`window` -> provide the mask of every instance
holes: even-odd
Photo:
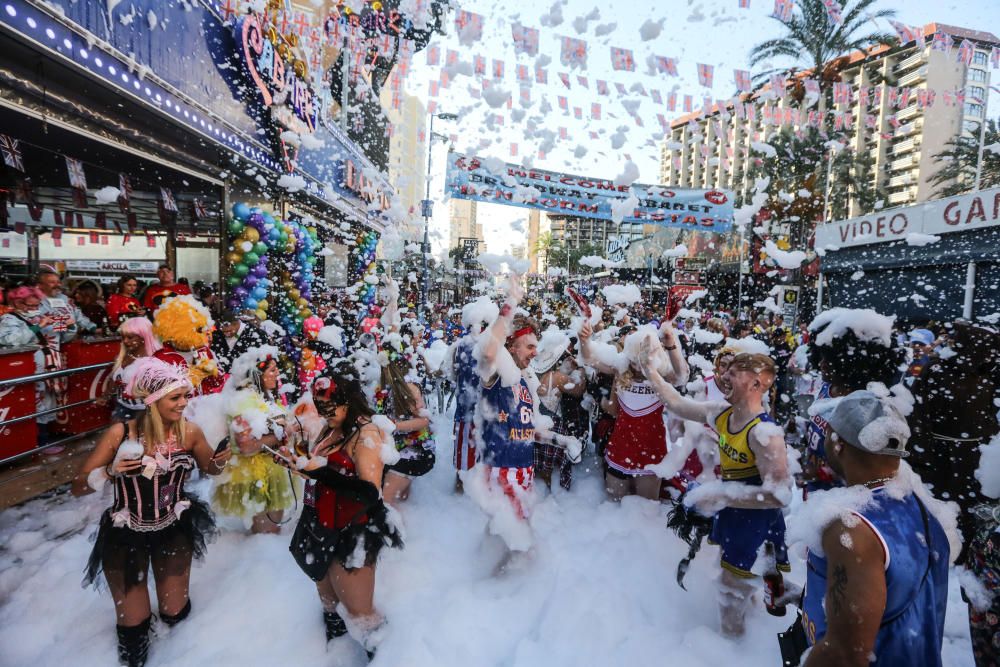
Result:
[[[974,101],[985,101],[985,91],[983,87],[975,86],[969,86],[967,90],[967,97],[972,99]]]
[[[964,109],[964,114],[968,116],[974,116],[981,117],[983,114],[983,104],[966,103]]]
[[[974,54],[973,63],[977,65],[986,66],[988,58],[986,52],[977,51]]]
[[[986,71],[978,69],[968,69],[968,81],[972,81],[981,82],[985,81],[986,77]]]

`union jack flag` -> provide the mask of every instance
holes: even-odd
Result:
[[[6,135],[0,134],[0,150],[2,153],[4,164],[20,172],[24,172],[24,168],[21,151],[19,145],[19,140],[15,139]]]
[[[752,90],[752,81],[750,72],[746,70],[734,70],[736,87],[739,92],[748,92]]]
[[[591,115],[592,119],[597,120],[601,120],[601,105],[598,103],[592,103],[591,108]]]
[[[611,47],[611,57],[613,69],[617,71],[635,71],[636,67],[632,50],[615,47]]]
[[[459,10],[456,15],[455,22],[456,30],[459,34],[460,42],[467,45],[480,40],[483,33],[483,16],[466,10]]]
[[[840,4],[837,0],[823,0],[823,3],[827,11],[828,19],[831,25],[837,25],[841,24],[843,20],[842,15],[842,8]]]
[[[515,50],[517,54],[523,53],[532,56],[537,56],[539,48],[539,30],[525,27],[516,22],[511,27]]]
[[[609,95],[609,88],[607,82],[602,80],[597,80],[597,88],[598,94],[603,95]]]
[[[667,96],[666,104],[668,111],[674,112],[676,110],[677,96],[676,92],[669,92]]]
[[[782,22],[787,23],[791,18],[794,7],[794,0],[775,0],[772,16]]]
[[[674,77],[678,76],[676,58],[673,58],[661,56],[654,56],[657,72],[666,74]]]
[[[559,73],[558,76],[561,81],[567,89],[571,89],[571,84],[569,76],[567,73]]]
[[[585,40],[568,37],[562,37],[561,59],[561,63],[569,67],[578,66],[585,69],[587,60],[587,44]]]
[[[192,201],[192,213],[193,219],[197,221],[206,219],[208,216],[208,211],[202,200],[197,198]]]
[[[503,60],[499,60],[493,59],[493,78],[499,80],[504,78],[505,65]]]
[[[486,60],[483,56],[479,55],[475,55],[473,60],[473,64],[474,74],[478,76],[483,76],[486,72]]]
[[[909,26],[897,21],[889,20],[889,22],[895,31],[902,45],[916,40],[916,32]]]
[[[714,66],[706,64],[701,64],[697,64],[698,77],[700,85],[711,88],[713,84],[714,74]]]
[[[535,73],[535,77],[536,83],[541,84],[547,84],[547,70],[540,68],[536,68]]]
[[[86,179],[82,163],[78,160],[70,157],[65,157],[70,183],[73,188],[86,190],[87,186]]]
[[[1000,48],[996,47],[992,47],[991,52],[991,61],[992,69],[996,69],[1000,68]]]
[[[787,77],[780,74],[774,74],[770,76],[769,81],[771,89],[776,96],[785,98],[787,85]]]
[[[954,41],[951,35],[943,32],[938,32],[933,35],[931,47],[932,50],[942,51],[948,53],[952,47]]]
[[[529,70],[527,65],[519,64],[516,70],[516,77],[519,83],[530,83],[530,77]]]
[[[427,49],[426,60],[426,64],[429,66],[435,66],[439,65],[440,59],[440,47],[436,46],[432,46]]]
[[[176,212],[178,211],[177,205],[174,197],[170,189],[161,187],[160,190],[160,198],[163,210],[165,211]]]
[[[583,76],[577,75],[576,79],[577,79],[578,84],[584,88],[589,88],[589,82],[587,77]]]
[[[662,97],[660,91],[656,89],[650,89],[650,95],[651,99],[655,104],[659,105],[663,103]]]
[[[739,0],[739,8],[747,9],[750,8],[750,0]]]
[[[516,157],[518,154],[518,144],[516,143],[511,143],[510,146],[510,153],[511,157]]]
[[[959,47],[957,55],[957,61],[969,66],[972,64],[975,51],[975,46],[969,39],[964,39]]]

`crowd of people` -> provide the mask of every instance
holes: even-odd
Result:
[[[652,308],[619,289],[529,295],[513,273],[502,288],[422,321],[386,276],[378,303],[361,306],[348,292],[323,299],[299,336],[195,298],[166,265],[142,296],[128,275],[104,303],[88,288],[62,298],[58,274],[43,271],[34,285],[8,289],[0,325],[0,345],[39,345],[38,370],[57,367],[59,344],[83,332],[116,331],[122,344],[101,402],[113,406],[112,420],[72,486],[77,495],[113,488],[113,503],[101,518],[86,580],[106,582],[115,604],[120,660],[130,666],[145,664],[153,618],[147,574],[151,566],[160,622],[176,625],[192,610],[188,584],[192,558],[203,556],[219,515],[239,519],[249,533],[279,533],[288,521],[293,559],[316,586],[328,641],[350,633],[372,656],[390,626],[375,606],[375,571],[383,548],[402,548],[406,501],[435,464],[455,468],[455,493],[467,495],[486,514],[489,533],[505,547],[494,574],[530,566],[539,537],[532,528],[532,508],[555,484],[572,494],[574,472],[585,458],[598,463],[609,502],[634,495],[670,509],[670,526],[692,549],[677,569],[680,583],[703,538],[719,546],[719,630],[726,637],[740,637],[758,590],[772,615],[797,607],[796,620],[780,640],[784,664],[829,665],[870,664],[940,664],[950,566],[961,564],[988,588],[998,580],[997,500],[984,495],[977,478],[980,447],[998,435],[1000,336],[990,327],[959,321],[901,331],[892,318],[869,310],[832,309],[798,325],[776,314],[675,304]],[[999,664],[1000,605],[969,589],[970,627],[977,665]],[[809,544],[804,591],[784,579],[791,539]],[[183,486],[193,471],[215,477],[208,503]],[[436,455],[449,436],[434,429],[452,418],[450,464]],[[39,407],[58,404],[58,388],[40,382]],[[793,504],[807,520],[785,527]]]

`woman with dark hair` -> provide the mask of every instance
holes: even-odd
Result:
[[[117,282],[115,292],[108,297],[106,304],[106,309],[109,325],[116,330],[123,319],[131,317],[142,316],[145,312],[140,302],[135,296],[138,290],[138,282],[135,276],[126,274],[121,276]]]
[[[77,285],[71,296],[74,303],[86,317],[94,323],[99,330],[105,330],[108,326],[108,317],[105,307],[101,303],[103,292],[98,284],[91,280],[84,280]]]
[[[289,547],[301,569],[315,582],[323,608],[328,641],[348,633],[347,625],[338,608],[341,603],[352,623],[353,634],[372,656],[378,640],[378,629],[385,622],[374,606],[375,569],[379,553],[385,546],[402,547],[399,530],[389,522],[387,509],[380,492],[384,465],[380,450],[388,444],[383,432],[373,421],[373,412],[353,368],[341,363],[333,372],[327,372],[314,380],[311,389],[316,411],[326,421],[315,443],[308,452],[295,452],[309,458],[299,472],[308,478],[304,495],[304,507]],[[291,454],[283,448],[283,463],[290,465]]]
[[[383,495],[389,504],[407,500],[412,479],[426,474],[432,469],[436,460],[429,416],[420,387],[409,376],[411,370],[399,337],[390,334],[383,344],[383,352],[388,355],[388,363],[381,367],[380,383],[375,393],[375,413],[388,416],[395,426],[395,445],[400,455],[400,461],[387,467],[383,484]]]
[[[204,556],[206,541],[215,533],[215,522],[207,505],[183,489],[188,474],[196,465],[203,474],[216,475],[222,472],[231,453],[227,448],[215,454],[200,428],[182,417],[192,389],[185,370],[149,356],[134,361],[128,393],[146,405],[140,418],[108,427],[73,482],[72,491],[77,497],[101,490],[109,480],[114,486],[114,503],[102,516],[86,572],[85,583],[95,583],[102,571],[114,600],[117,619],[119,661],[131,667],[143,667],[147,658],[151,617],[148,570],[152,567],[161,621],[172,627],[190,614],[189,583],[192,558]]]

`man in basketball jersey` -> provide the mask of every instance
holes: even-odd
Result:
[[[720,606],[721,629],[725,636],[738,637],[744,634],[746,610],[756,587],[752,570],[761,547],[766,543],[772,546],[778,570],[789,571],[782,508],[791,501],[791,480],[788,468],[783,431],[770,417],[762,404],[775,379],[775,363],[766,355],[745,353],[734,356],[723,376],[727,401],[696,401],[683,397],[649,364],[643,369],[650,383],[671,412],[683,418],[708,424],[719,434],[719,453],[722,480],[705,484],[688,492],[685,502],[705,514],[714,514],[710,540],[721,547]],[[643,352],[642,358],[647,361],[651,355]]]

